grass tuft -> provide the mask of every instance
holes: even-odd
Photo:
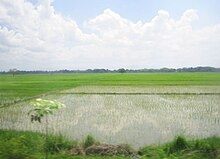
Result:
[[[188,144],[186,140],[183,136],[177,136],[174,140],[174,141],[170,143],[166,146],[165,151],[168,153],[166,154],[171,154],[175,152],[178,152],[184,150],[188,148]]]
[[[91,135],[87,135],[85,140],[83,144],[84,148],[86,148],[95,144],[99,142]]]

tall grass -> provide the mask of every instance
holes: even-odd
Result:
[[[99,142],[91,135],[87,135],[83,144],[84,147],[86,148],[95,144]]]
[[[166,158],[171,159],[175,158],[188,159],[216,159],[220,158],[220,138],[215,136],[203,139],[190,140],[186,140],[186,138],[182,136],[177,136],[174,140],[168,143],[158,146],[155,145],[149,146],[144,147],[139,150],[139,154],[145,158]]]
[[[74,141],[67,140],[65,137],[61,136],[62,135],[56,136],[50,135],[47,143],[45,145],[45,135],[43,134],[26,131],[3,130],[2,130],[0,130],[0,158],[3,159],[35,159],[44,158],[45,152],[44,150],[47,149],[49,150],[50,156],[54,154],[60,153],[65,151],[65,152],[76,145],[77,143]]]
[[[93,156],[70,156],[69,151],[71,148],[75,147],[77,143],[66,139],[62,136],[57,136],[51,135],[49,140],[49,144],[45,145],[44,142],[44,135],[40,133],[29,132],[27,131],[0,130],[0,159],[44,159],[44,150],[46,146],[50,151],[49,158],[52,159],[99,159],[103,158],[108,159],[115,159],[132,158],[132,156],[124,157],[126,156],[98,156],[94,154]],[[164,158],[171,159],[175,158],[190,159],[216,159],[220,158],[220,138],[215,136],[204,139],[188,140],[182,136],[178,136],[170,142],[160,145],[150,145],[139,149],[138,152],[139,156],[136,155],[136,157],[141,158],[148,158],[157,159]],[[90,136],[88,140],[95,137]]]

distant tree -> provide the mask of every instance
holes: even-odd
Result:
[[[126,71],[124,68],[120,68],[120,70],[119,68],[117,72],[118,72],[122,74],[127,72]]]
[[[11,74],[12,72],[13,78],[18,70],[15,68],[11,69],[9,71]]]

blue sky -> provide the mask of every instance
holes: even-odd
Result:
[[[0,70],[8,70],[12,68],[16,68],[20,70],[48,70],[71,69],[90,69],[100,68],[111,69],[126,68],[130,69],[149,68],[159,68],[166,67],[173,68],[186,67],[207,66],[220,67],[220,0],[214,0],[125,0],[28,0],[0,0]]]
[[[197,10],[200,17],[200,20],[196,24],[197,27],[201,27],[207,25],[212,25],[220,22],[220,0],[135,0],[92,0],[54,0],[53,5],[56,11],[64,15],[72,18],[78,22],[79,24],[83,24],[83,22],[95,17],[103,12],[107,8],[109,8],[115,12],[120,14],[123,17],[132,20],[133,22],[142,21],[150,21],[157,13],[159,9],[167,10],[174,19],[178,19],[186,9],[193,9]],[[31,0],[32,3],[36,4],[38,0]]]

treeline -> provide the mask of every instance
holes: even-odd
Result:
[[[0,72],[0,74],[45,74],[52,73],[50,74],[57,73],[141,73],[158,72],[220,72],[220,68],[208,67],[186,67],[182,68],[176,68],[178,69],[170,68],[150,69],[126,69],[122,68],[114,70],[104,69],[96,69],[78,70],[70,70],[64,69],[64,70],[46,71],[40,71],[42,70],[34,71],[28,71],[13,69],[8,70],[10,71],[4,71]]]

